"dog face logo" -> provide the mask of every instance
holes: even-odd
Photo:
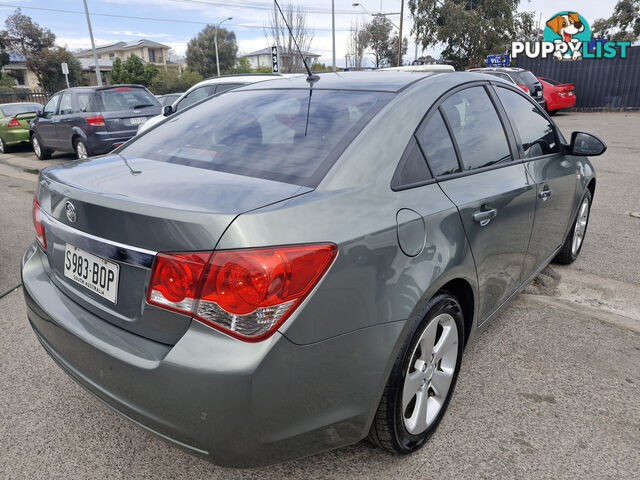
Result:
[[[583,42],[590,40],[591,34],[589,26],[585,19],[577,12],[565,11],[560,12],[553,16],[546,22],[546,26],[544,32],[544,40],[556,44],[555,58],[562,60],[576,60],[581,58],[581,53],[578,47]]]
[[[563,15],[558,15],[550,19],[546,24],[553,32],[560,35],[563,41],[568,43],[572,41],[573,36],[585,30],[583,23],[580,20],[578,12],[569,12]]]

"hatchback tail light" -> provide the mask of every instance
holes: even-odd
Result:
[[[336,255],[337,247],[332,243],[312,244],[210,252],[158,254],[154,263],[147,298],[148,303],[190,315],[205,324],[246,341],[258,341],[269,337],[291,315],[326,272]]]
[[[46,250],[47,247],[44,227],[41,221],[41,211],[39,203],[36,196],[34,196],[32,208],[32,216],[34,225],[36,232],[36,237],[39,244]]]
[[[8,124],[8,128],[17,127],[21,127],[21,125],[19,121],[15,118],[13,118],[9,120]]]
[[[105,126],[105,122],[103,116],[101,115],[94,115],[96,116],[91,116],[86,118],[85,121],[89,124],[93,126]]]
[[[530,92],[529,88],[525,85],[518,85],[518,87],[522,89],[522,90],[528,94],[530,94]]]

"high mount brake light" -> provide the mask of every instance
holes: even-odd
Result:
[[[46,250],[47,246],[44,227],[41,221],[41,211],[39,203],[35,195],[33,199],[32,212],[32,217],[34,225],[36,232],[36,237],[39,244]]]
[[[19,121],[15,118],[12,118],[8,123],[8,128],[17,127],[21,127],[21,125]]]
[[[96,116],[91,116],[86,118],[85,121],[89,124],[93,126],[105,126],[105,122],[103,116],[101,115],[94,115]]]
[[[260,341],[272,335],[295,310],[327,271],[337,253],[337,247],[330,243],[323,243],[212,252],[157,254],[147,295],[148,303],[189,315],[203,323],[245,341]]]

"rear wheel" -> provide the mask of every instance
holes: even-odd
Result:
[[[416,324],[396,360],[381,400],[369,434],[369,439],[377,445],[389,451],[401,453],[410,453],[421,448],[436,429],[445,412],[452,394],[460,367],[464,341],[464,322],[461,308],[456,298],[445,292],[441,292],[431,299],[425,308],[426,313],[423,319]]]
[[[592,198],[591,192],[587,190],[581,202],[578,212],[561,250],[556,256],[553,261],[559,264],[570,264],[576,260],[581,250],[587,229]]]
[[[42,143],[36,134],[32,134],[31,141],[35,155],[40,160],[46,160],[51,158],[52,151],[43,146]]]
[[[75,148],[76,154],[78,159],[85,159],[90,157],[91,155],[88,145],[86,144],[84,140],[80,139],[78,139],[75,143]]]
[[[5,141],[0,136],[0,154],[4,154],[7,153],[7,147]]]

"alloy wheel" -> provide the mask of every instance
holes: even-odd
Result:
[[[38,138],[34,136],[32,139],[32,143],[34,151],[37,157],[40,158],[41,156],[41,148],[37,139]]]
[[[432,425],[437,418],[445,402],[453,380],[457,363],[459,335],[456,323],[452,316],[447,313],[443,313],[432,319],[422,333],[412,355],[404,382],[402,394],[402,410],[404,425],[408,432],[413,435],[419,435]]]
[[[576,256],[579,251],[585,235],[587,226],[589,211],[589,199],[585,197],[580,207],[580,208],[574,229],[572,244],[572,255]]]
[[[0,139],[0,153],[5,153],[5,143],[3,139],[1,137]]]
[[[86,147],[82,141],[78,141],[76,148],[77,158],[80,159],[84,159],[88,158],[88,153]]]

